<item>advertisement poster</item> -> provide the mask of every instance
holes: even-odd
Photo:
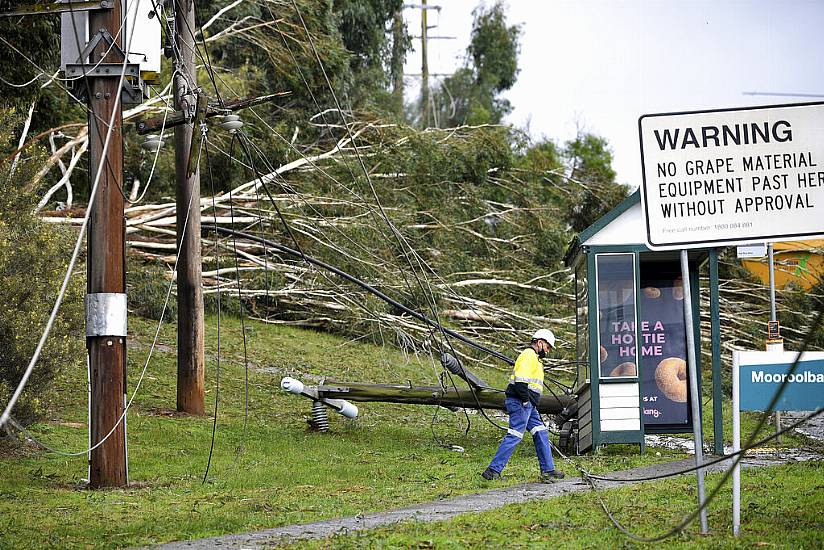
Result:
[[[639,363],[644,425],[661,425],[686,426],[689,419],[683,285],[677,265],[660,263],[642,265],[640,279],[641,295],[635,296],[634,273],[631,256],[616,255],[602,259],[598,258],[598,293],[601,378],[638,376]],[[636,299],[639,305],[640,319],[640,342],[636,343]],[[640,353],[640,362],[635,356]]]
[[[674,271],[668,275],[660,269],[646,269],[652,274],[645,276],[642,268],[640,305],[641,325],[641,387],[643,406],[643,422],[647,425],[687,425],[689,418],[686,353],[683,288],[680,272]]]

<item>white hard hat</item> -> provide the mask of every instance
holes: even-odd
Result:
[[[546,341],[552,348],[555,348],[555,344],[556,338],[554,334],[551,330],[547,329],[540,329],[536,331],[532,337],[533,342],[535,340],[542,339]]]

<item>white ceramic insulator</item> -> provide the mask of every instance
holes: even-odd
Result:
[[[338,410],[339,414],[351,419],[357,418],[359,412],[357,406],[347,401],[340,400],[342,401],[342,406],[340,410]]]
[[[161,148],[165,143],[160,136],[156,135],[149,135],[140,146],[144,149],[153,152],[155,152]]]
[[[285,391],[298,395],[302,393],[304,389],[304,384],[300,381],[296,379],[289,377],[284,377],[281,382],[281,388]]]
[[[233,121],[225,121],[220,124],[221,128],[231,131],[235,131],[239,129],[243,126],[244,122],[237,120]]]

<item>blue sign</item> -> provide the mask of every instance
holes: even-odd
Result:
[[[762,411],[767,409],[775,394],[785,381],[787,382],[774,410],[781,411],[812,411],[824,406],[824,360],[818,352],[815,359],[808,359],[808,353],[798,363],[794,371],[790,374],[794,358],[795,354],[763,352],[746,352],[741,356],[758,356],[756,361],[742,360],[739,365],[740,395],[740,410]],[[771,356],[775,358],[773,362],[768,362]],[[744,364],[757,362],[763,364]]]

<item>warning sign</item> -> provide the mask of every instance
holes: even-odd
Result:
[[[810,238],[824,234],[824,102],[792,105],[666,114],[644,115],[639,120],[643,174],[642,201],[647,224],[647,241],[651,248],[660,249],[694,248],[757,241]]]

